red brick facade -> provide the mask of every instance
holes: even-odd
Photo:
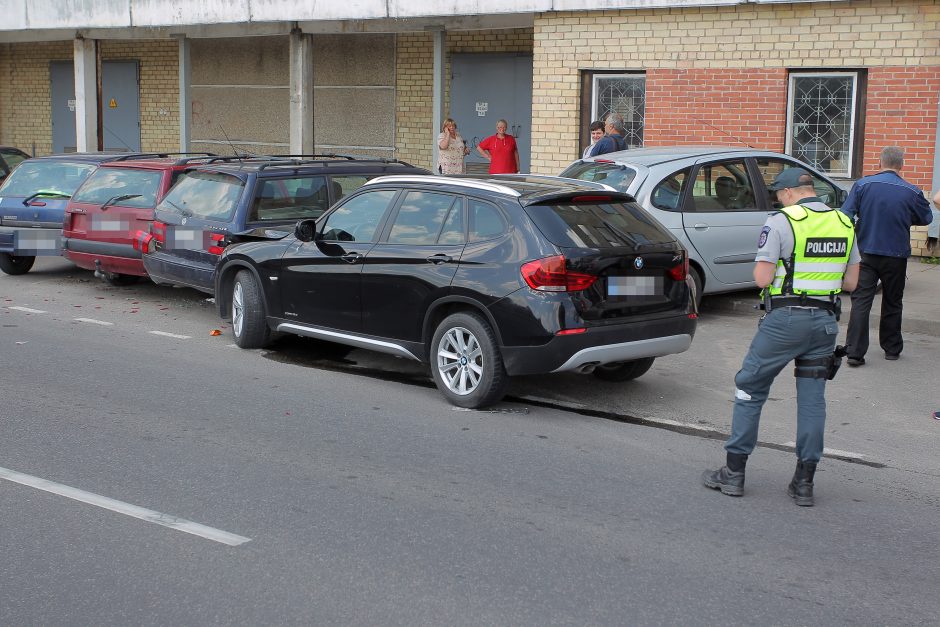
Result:
[[[787,71],[782,69],[656,69],[647,71],[644,145],[648,147],[695,144],[739,145],[743,143],[757,148],[782,151],[785,143],[787,87]]]

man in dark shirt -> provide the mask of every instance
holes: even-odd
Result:
[[[901,330],[903,292],[905,286],[907,260],[911,253],[910,230],[912,226],[930,224],[932,216],[928,203],[920,189],[904,180],[899,173],[903,166],[903,150],[892,146],[883,149],[880,158],[881,172],[861,179],[856,182],[841,210],[847,215],[856,219],[857,240],[862,256],[858,286],[852,294],[852,306],[846,341],[847,361],[850,366],[857,367],[863,365],[869,344],[869,316],[879,278],[883,286],[879,340],[887,360],[897,360],[903,349]]]
[[[623,117],[617,113],[610,113],[605,120],[605,135],[598,141],[594,145],[589,154],[592,157],[608,153],[624,150],[627,148],[625,138],[626,131],[623,122]]]

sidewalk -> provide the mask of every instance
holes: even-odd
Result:
[[[935,265],[922,263],[919,258],[911,257],[908,262],[905,292],[902,331],[940,337],[940,265]],[[752,290],[704,297],[701,312],[706,315],[710,312],[736,312],[744,314],[760,315],[753,307],[759,302],[756,288]],[[880,321],[881,297],[879,293],[875,298],[870,317],[870,326],[876,330]],[[851,297],[843,297],[843,311],[841,320],[847,323],[848,315],[851,310]]]

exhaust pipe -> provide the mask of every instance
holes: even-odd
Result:
[[[588,362],[579,366],[575,370],[576,372],[582,374],[589,374],[593,372],[596,367],[601,363],[597,361],[592,362]]]

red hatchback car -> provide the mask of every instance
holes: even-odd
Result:
[[[79,267],[95,271],[95,275],[113,285],[129,285],[147,275],[141,259],[141,252],[135,249],[133,242],[138,231],[148,231],[153,218],[154,208],[185,169],[194,162],[211,158],[204,156],[184,158],[146,157],[104,164],[95,171],[73,195],[66,209],[63,230],[63,255]]]

